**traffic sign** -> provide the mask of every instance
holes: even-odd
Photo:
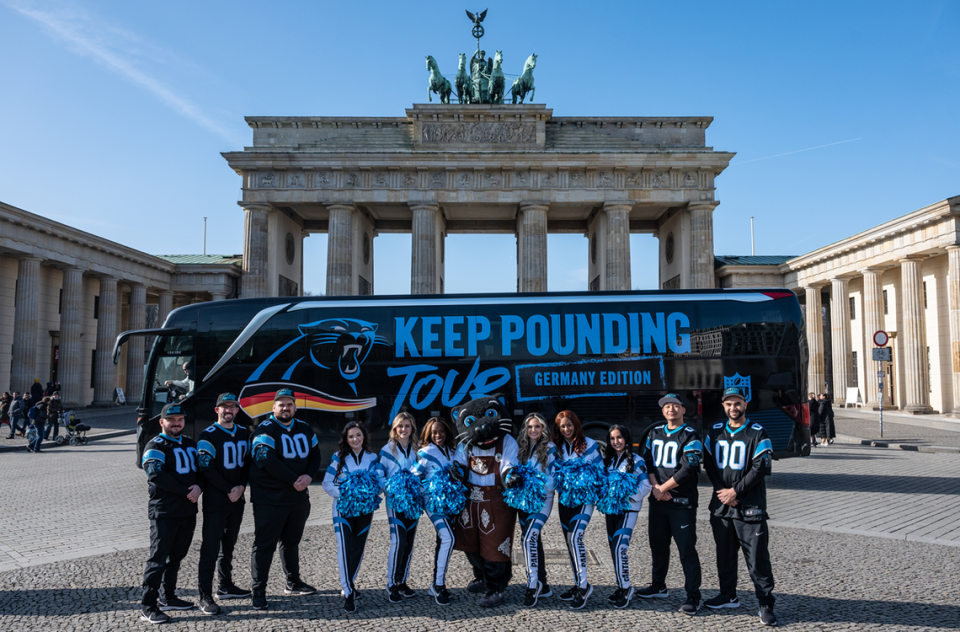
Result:
[[[873,340],[876,346],[881,347],[885,347],[889,340],[888,334],[885,331],[881,330],[874,333]]]
[[[890,362],[892,359],[892,349],[885,347],[880,348],[873,348],[873,360],[880,362]]]
[[[878,377],[885,377],[885,372],[883,371],[878,371],[877,374]]]

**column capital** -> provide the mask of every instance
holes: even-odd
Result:
[[[25,255],[16,256],[16,260],[26,262],[32,262],[34,261],[42,263],[43,259],[32,254],[23,254]]]
[[[960,250],[960,245],[956,244],[952,245],[950,245],[945,248],[948,252]]]
[[[164,297],[170,297],[172,298],[175,294],[175,292],[167,290],[163,290],[159,292],[159,296]]]
[[[145,290],[147,286],[144,284],[137,282],[128,282],[127,284],[131,290],[131,291],[136,290],[144,289]]]
[[[719,201],[709,200],[704,200],[702,201],[692,201],[688,203],[687,208],[689,211],[696,210],[701,210],[712,211],[719,205]]]
[[[518,204],[520,211],[534,211],[541,210],[545,212],[549,211],[550,203],[547,201],[525,201]]]
[[[268,213],[274,210],[273,206],[269,203],[262,202],[242,201],[238,201],[237,204],[246,211],[259,211]]]
[[[631,203],[621,202],[605,202],[603,205],[603,210],[606,212],[612,212],[621,211],[630,212],[635,205]]]
[[[868,266],[870,267],[863,268],[859,271],[864,275],[868,273],[873,274],[881,274],[888,268],[884,266]]]
[[[928,257],[924,255],[908,255],[897,260],[900,264],[911,263],[920,263]]]
[[[840,282],[847,283],[855,277],[852,273],[847,275],[838,275],[829,279],[831,284]]]
[[[430,202],[408,202],[408,206],[411,211],[430,211],[435,212],[439,211],[440,206],[436,203]]]

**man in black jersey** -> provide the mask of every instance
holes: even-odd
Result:
[[[259,610],[269,608],[265,595],[269,570],[278,541],[281,549],[281,562],[286,578],[285,595],[307,595],[315,593],[316,589],[301,580],[298,548],[310,510],[308,487],[321,468],[321,457],[317,439],[309,424],[294,418],[296,411],[295,394],[291,389],[285,388],[277,391],[274,398],[273,413],[258,425],[251,435],[253,464],[250,471],[250,484],[254,515],[255,533],[252,555],[253,607]]]
[[[685,410],[678,395],[669,394],[658,401],[667,423],[656,427],[649,432],[643,455],[652,489],[649,505],[648,529],[652,560],[652,580],[651,585],[635,593],[642,598],[665,598],[669,596],[665,583],[669,565],[671,536],[676,543],[685,579],[686,600],[679,611],[692,616],[700,609],[701,566],[696,549],[696,511],[698,504],[697,478],[702,456],[702,446],[698,433],[683,422]]]
[[[244,494],[249,474],[249,430],[234,423],[239,410],[236,394],[223,392],[217,399],[215,411],[219,420],[201,433],[198,443],[198,469],[205,483],[205,492],[202,505],[203,513],[202,541],[198,571],[199,608],[204,614],[215,615],[221,612],[213,598],[212,585],[215,567],[218,575],[218,589],[216,595],[218,599],[237,599],[250,597],[251,591],[236,587],[232,579],[232,559],[244,512]]]
[[[153,624],[167,623],[169,618],[164,611],[193,609],[194,604],[176,597],[177,576],[181,562],[188,552],[196,525],[197,503],[202,491],[197,470],[197,450],[192,439],[181,435],[185,418],[180,404],[168,404],[162,408],[160,420],[161,434],[146,443],[142,458],[143,469],[148,477],[150,533],[150,553],[144,569],[140,619]],[[159,597],[162,584],[163,598]]]
[[[725,389],[722,402],[728,422],[715,424],[709,431],[704,446],[706,453],[705,467],[714,489],[709,506],[711,526],[716,544],[720,594],[704,603],[711,609],[740,607],[737,592],[738,553],[742,549],[760,607],[758,616],[764,625],[776,626],[778,622],[773,610],[775,599],[772,593],[774,582],[768,548],[769,532],[767,526],[765,479],[771,472],[772,444],[762,426],[750,422],[745,416],[746,402],[739,387]]]

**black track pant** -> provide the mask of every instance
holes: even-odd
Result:
[[[254,504],[253,508],[255,529],[255,534],[252,552],[252,590],[255,595],[265,594],[272,559],[278,543],[280,544],[281,564],[288,585],[301,581],[299,561],[299,546],[310,511],[309,500],[292,505],[272,505]]]
[[[632,535],[638,516],[638,511],[629,511],[622,514],[610,515],[605,516],[607,535],[618,588],[631,588],[628,551]]]
[[[664,503],[650,502],[648,527],[652,561],[652,585],[660,588],[664,587],[670,560],[670,544],[671,536],[676,543],[685,579],[684,587],[688,598],[701,599],[701,565],[696,549],[696,510],[691,508],[663,507]]]
[[[742,550],[748,571],[753,581],[757,598],[760,605],[773,605],[775,601],[773,594],[774,581],[768,548],[769,534],[766,521],[756,522],[746,522],[739,520],[721,518],[711,515],[710,521],[717,548],[717,562],[720,590],[723,595],[733,597],[737,595],[738,553]]]
[[[512,576],[512,562],[495,562],[484,559],[479,553],[465,553],[466,556],[473,569],[474,578],[485,582],[487,591],[500,593],[504,592],[510,581]]]
[[[231,503],[230,508],[224,511],[205,511],[203,515],[202,536],[198,568],[198,591],[201,597],[212,596],[212,585],[215,567],[216,568],[220,587],[227,587],[233,584],[232,577],[232,568],[233,554],[243,517],[245,502]]]
[[[332,512],[337,549],[339,575],[344,597],[350,596],[355,590],[354,583],[364,555],[365,547],[372,519],[373,513],[348,518],[339,515],[335,501]]]
[[[177,577],[180,565],[189,550],[196,524],[196,516],[180,518],[159,518],[150,520],[150,554],[147,560],[143,576],[143,590],[141,605],[148,608],[157,606],[160,588],[162,584],[164,597],[168,599],[174,597],[177,583]]]
[[[387,505],[387,512],[390,535],[390,546],[388,555],[387,588],[407,582],[417,528],[419,523],[419,517],[411,520],[402,514],[395,512]]]

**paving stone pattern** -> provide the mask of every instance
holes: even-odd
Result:
[[[950,455],[912,453],[836,444],[807,458],[778,461],[770,482],[772,551],[781,624],[792,629],[826,630],[874,628],[888,630],[957,629],[960,625],[960,597],[955,584],[960,572],[960,548],[915,541],[922,537],[957,543],[960,459]],[[0,618],[1,630],[111,630],[150,627],[136,620],[147,533],[145,476],[132,465],[132,438],[125,437],[39,455],[11,453],[0,456],[4,487],[0,527],[5,535],[0,556]],[[269,592],[274,609],[267,613],[254,612],[247,601],[226,603],[223,617],[206,617],[198,612],[176,613],[172,629],[197,630],[347,629],[434,630],[467,625],[472,629],[576,630],[581,629],[723,630],[757,626],[757,603],[741,565],[741,609],[688,617],[676,612],[683,599],[681,567],[674,553],[668,582],[671,598],[653,602],[636,599],[626,611],[615,610],[604,601],[615,586],[601,516],[596,517],[587,532],[595,591],[585,611],[573,612],[555,598],[545,599],[534,611],[520,607],[522,567],[517,567],[504,607],[487,612],[464,589],[471,576],[463,555],[455,552],[448,584],[457,596],[450,608],[438,607],[425,593],[432,567],[433,530],[422,520],[410,578],[420,596],[398,605],[388,604],[383,588],[389,533],[382,517],[374,522],[357,586],[364,592],[356,615],[341,612],[334,540],[329,522],[329,503],[320,488],[313,488],[314,508],[301,550],[304,579],[320,588],[318,596],[284,598],[279,562],[275,562]],[[650,555],[646,540],[646,518],[640,517],[631,549],[632,578],[638,587],[649,581]],[[708,522],[698,521],[705,598],[717,593],[715,561]],[[181,596],[195,600],[198,544],[196,540],[181,572]],[[249,586],[250,510],[238,548],[237,581]],[[550,550],[564,548],[555,516],[546,524],[544,545]],[[561,590],[570,584],[569,565],[549,564],[550,581]]]
[[[890,416],[885,413],[883,427],[883,438],[880,437],[878,412],[871,415],[837,415],[836,420],[836,433],[854,436],[862,439],[929,446],[960,447],[960,423],[927,418],[926,416],[918,416],[913,419],[905,419]]]

